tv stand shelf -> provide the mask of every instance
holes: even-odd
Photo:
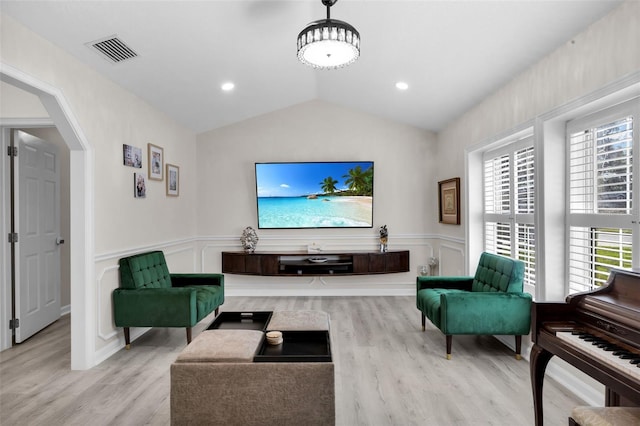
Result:
[[[324,252],[317,254],[298,252],[256,252],[252,253],[238,252],[222,252],[222,273],[268,276],[331,275],[353,275],[376,274],[409,272],[409,251],[388,251],[386,252]]]

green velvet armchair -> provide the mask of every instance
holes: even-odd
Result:
[[[446,335],[446,349],[447,359],[451,359],[452,335],[515,335],[516,358],[520,360],[522,335],[526,335],[530,332],[531,314],[531,295],[523,291],[524,263],[518,260],[484,252],[482,254],[474,277],[459,277],[421,276],[417,278],[417,291],[416,306],[421,311],[423,332],[425,328],[425,317]]]
[[[130,349],[130,327],[186,327],[187,343],[191,343],[192,327],[213,311],[217,314],[220,306],[224,303],[224,275],[211,273],[203,274],[170,274],[162,251],[151,251],[119,259],[120,288],[113,290],[114,319],[116,327],[123,327],[126,347]]]

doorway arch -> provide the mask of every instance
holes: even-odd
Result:
[[[84,135],[70,106],[60,90],[0,61],[0,80],[35,95],[39,98],[70,150],[70,259],[71,341],[71,370],[82,370],[92,368],[95,362],[94,357],[93,343],[95,339],[95,286],[91,285],[94,281],[94,203],[93,196],[94,162],[93,149]]]

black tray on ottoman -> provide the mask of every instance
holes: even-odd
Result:
[[[218,329],[234,329],[257,330],[264,331],[272,315],[272,311],[259,311],[255,312],[221,312],[208,327],[207,330]]]
[[[254,358],[254,362],[332,362],[329,334],[328,331],[282,331],[283,339],[283,343],[279,345],[270,345],[265,338],[258,352]]]

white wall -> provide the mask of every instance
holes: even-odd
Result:
[[[640,2],[629,0],[592,25],[523,73],[453,122],[438,134],[438,159],[437,176],[439,180],[455,175],[463,177],[465,149],[508,131],[572,100],[590,93],[612,82],[640,69]],[[464,226],[457,228],[436,224],[436,232],[445,237],[464,237]]]
[[[554,110],[558,110],[571,103],[583,104],[593,93],[608,92],[603,88],[617,85],[640,71],[640,2],[628,1],[591,26],[493,94],[452,123],[438,135],[438,179],[447,178],[452,174],[465,175],[465,152],[499,139],[528,125],[532,126],[541,117]],[[603,387],[563,362],[553,358],[548,369],[550,375],[557,379],[591,404],[602,404]],[[464,236],[465,229],[468,224],[463,218],[463,227],[457,229],[436,224],[436,228],[443,240]],[[461,262],[460,269],[468,268],[466,256],[452,256],[442,261]],[[535,143],[540,142],[544,136],[540,134]],[[458,248],[462,251],[466,248],[461,243]],[[561,135],[564,126],[559,122]],[[545,168],[539,166],[538,174]],[[562,258],[555,260],[562,263]],[[547,184],[553,186],[553,181]],[[561,280],[554,281],[561,284]]]
[[[0,14],[0,61],[59,94],[62,106],[72,113],[74,132],[81,133],[88,146],[86,164],[91,187],[86,196],[91,204],[92,217],[84,219],[93,224],[94,234],[90,238],[94,249],[89,255],[95,262],[91,267],[95,272],[94,281],[77,283],[86,293],[81,300],[85,306],[72,306],[72,322],[82,315],[90,328],[80,336],[74,336],[72,343],[82,342],[89,366],[120,346],[122,338],[113,325],[111,310],[111,291],[118,286],[116,260],[124,254],[148,248],[171,248],[195,245],[196,225],[194,207],[196,200],[195,150],[195,134],[152,108],[140,99],[104,78],[57,47],[24,27],[6,15]],[[147,163],[146,158],[147,142],[164,148],[165,161],[181,166],[181,180],[180,197],[165,197],[165,182],[149,181],[146,199],[133,199],[133,169],[122,165],[122,143],[143,148],[144,163],[142,171],[146,173]],[[189,259],[177,255],[171,259],[175,270],[193,271],[196,266],[197,254],[191,250]],[[27,107],[19,115],[41,116],[42,111]],[[78,243],[71,238],[68,244]],[[74,299],[72,283],[72,304]]]
[[[411,273],[369,277],[335,277],[320,279],[297,278],[275,279],[228,275],[226,279],[228,294],[396,294],[414,291],[417,267],[433,255],[432,226],[433,218],[437,218],[437,187],[433,181],[436,162],[434,154],[435,137],[433,133],[393,122],[321,101],[312,101],[198,135],[197,139],[198,201],[198,229],[203,239],[203,260],[205,269],[215,271],[221,268],[220,251],[240,249],[239,236],[246,226],[257,228],[254,163],[274,161],[374,161],[374,229],[257,230],[259,236],[258,251],[291,250],[306,250],[306,245],[315,242],[330,250],[377,250],[377,234],[379,226],[387,224],[390,234],[389,249],[411,249]]]

